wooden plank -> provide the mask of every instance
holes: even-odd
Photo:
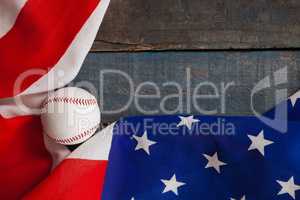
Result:
[[[130,92],[130,85],[127,78],[122,75],[114,73],[107,73],[101,78],[100,73],[104,73],[107,70],[118,70],[128,75],[132,80],[135,93],[141,84],[150,81],[157,86],[160,91],[160,98],[144,98],[137,102],[142,109],[152,111],[158,109],[158,112],[152,114],[170,114],[159,108],[163,98],[169,95],[178,93],[177,88],[165,85],[175,81],[182,89],[183,102],[180,106],[176,98],[171,99],[166,102],[166,108],[170,110],[175,109],[178,105],[179,109],[176,113],[199,113],[199,111],[193,103],[189,110],[187,97],[192,96],[195,89],[200,83],[209,82],[215,85],[219,92],[222,87],[222,83],[227,84],[234,81],[234,85],[227,90],[225,95],[225,111],[222,111],[222,107],[220,98],[210,100],[206,99],[197,101],[198,106],[203,109],[217,109],[217,114],[236,115],[253,115],[250,105],[250,97],[251,91],[255,85],[266,76],[270,76],[273,84],[274,76],[274,72],[287,66],[287,83],[281,84],[278,88],[287,88],[290,95],[299,89],[300,81],[299,77],[300,73],[300,51],[270,51],[262,52],[258,51],[246,52],[204,52],[151,52],[129,53],[90,53],[87,58],[78,76],[71,85],[87,88],[95,94],[99,99],[102,111],[107,113],[102,115],[105,122],[116,120],[123,116],[136,115],[143,115],[146,113],[140,110],[135,101],[130,102],[127,108],[122,111],[111,114],[106,112],[123,107],[127,103],[129,98],[137,95]],[[273,86],[268,89],[264,90],[257,94],[254,99],[254,103],[255,107],[258,111],[263,112],[275,105],[274,96],[274,92],[277,87]],[[157,93],[153,86],[148,87],[143,87],[139,93],[149,95]],[[190,82],[191,88],[187,90],[187,70],[190,70],[191,75]],[[211,94],[212,90],[210,87],[199,90],[205,94]]]
[[[191,50],[200,49],[232,49],[267,48],[296,48],[300,47],[300,1],[296,0],[278,0],[274,1],[266,0],[255,0],[251,1],[245,0],[203,0],[199,1],[191,0],[153,0],[149,1],[133,0],[112,0],[92,49],[92,51],[131,51],[154,50],[180,50],[187,49]]]

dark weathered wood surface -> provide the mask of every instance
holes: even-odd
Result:
[[[159,109],[159,105],[163,97],[178,92],[172,87],[165,87],[164,83],[172,81],[176,82],[183,87],[183,95],[187,95],[187,91],[185,87],[187,83],[186,76],[186,70],[191,69],[191,90],[195,89],[196,85],[202,82],[208,81],[214,84],[219,89],[222,83],[234,82],[236,84],[228,90],[226,94],[226,111],[222,114],[219,100],[205,100],[198,102],[202,109],[217,109],[217,114],[234,115],[251,115],[253,114],[250,108],[250,93],[255,84],[261,80],[266,76],[270,76],[273,81],[273,72],[287,66],[288,75],[288,82],[278,87],[281,88],[287,88],[290,95],[299,89],[300,81],[300,70],[298,66],[300,65],[300,51],[266,51],[234,52],[218,51],[220,52],[150,52],[128,53],[90,53],[87,58],[79,74],[72,84],[72,85],[92,87],[93,92],[99,98],[102,111],[115,110],[125,105],[131,95],[128,80],[120,75],[112,74],[105,76],[101,85],[100,73],[106,70],[119,70],[129,75],[132,79],[135,91],[139,84],[148,81],[156,83],[161,92],[161,98],[157,99],[149,98],[143,99],[139,103],[144,110],[152,110]],[[275,85],[272,87],[257,94],[254,103],[257,110],[263,112],[275,105],[274,98]],[[137,115],[144,115],[144,113],[139,111],[133,101],[124,111],[111,114],[103,113],[103,122],[112,121],[124,116]],[[190,110],[186,107],[186,98],[180,112],[175,113],[200,113],[192,106]],[[168,101],[168,109],[173,109],[178,105],[177,101],[173,99]],[[142,94],[154,94],[153,87],[142,89]],[[203,90],[204,94],[210,93],[210,90]],[[166,114],[161,109],[157,114]]]
[[[198,0],[153,0],[149,1],[133,0],[112,0],[92,49],[94,51],[137,51],[141,50],[192,49],[228,49],[232,48],[237,49],[260,48],[289,48],[300,47],[300,0],[294,0]]]

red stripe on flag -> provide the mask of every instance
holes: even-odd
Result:
[[[107,165],[107,161],[86,160],[78,159],[66,159],[39,185],[23,199],[34,200],[69,200],[96,199],[101,200],[101,196],[105,173]]]
[[[86,21],[99,3],[99,0],[53,0],[49,1],[33,0],[28,0],[18,17],[14,26],[4,37],[0,39],[0,68],[1,72],[0,87],[0,98],[9,97],[13,96],[13,86],[15,81],[20,74],[25,71],[32,68],[49,70],[57,63],[69,46]],[[26,79],[22,86],[22,90],[25,89],[43,75],[34,75]]]
[[[50,170],[52,162],[51,157],[45,148],[42,135],[42,129],[39,117],[19,117],[11,119],[4,119],[0,117],[0,175],[0,199],[20,199],[20,197],[29,191],[47,176]]]

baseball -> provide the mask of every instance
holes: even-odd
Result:
[[[86,91],[80,88],[72,87],[66,87],[68,88],[63,88],[49,94],[43,103],[41,107],[42,112],[41,115],[41,120],[43,127],[45,133],[51,138],[58,143],[66,145],[71,145],[80,143],[86,140],[92,136],[95,132],[99,126],[100,120],[100,110],[96,99],[93,95]]]

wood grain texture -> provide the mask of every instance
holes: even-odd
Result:
[[[295,0],[226,0],[153,0],[149,1],[133,0],[112,0],[92,49],[92,51],[132,51],[155,50],[175,50],[218,49],[236,49],[269,48],[300,48],[300,0]]]
[[[227,51],[207,52],[203,51],[197,52],[188,52],[178,51],[174,52],[149,52],[127,53],[90,53],[87,58],[80,72],[71,85],[87,88],[98,97],[101,106],[103,121],[106,122],[113,121],[125,116],[138,115],[146,115],[136,105],[132,100],[125,109],[119,112],[113,113],[107,113],[107,111],[117,110],[125,105],[131,97],[137,96],[130,92],[130,85],[127,78],[119,74],[109,73],[102,77],[99,75],[107,70],[117,70],[126,74],[131,78],[135,92],[140,84],[147,82],[151,82],[156,84],[161,93],[159,98],[144,98],[138,103],[143,110],[149,111],[158,110],[157,114],[179,114],[202,113],[193,105],[188,109],[186,96],[191,96],[186,88],[187,82],[187,69],[190,70],[191,76],[190,80],[191,90],[195,90],[196,86],[201,83],[208,82],[212,83],[220,90],[222,83],[226,84],[234,81],[234,86],[230,87],[226,93],[226,104],[224,113],[221,109],[220,99],[207,99],[199,100],[197,103],[201,108],[206,110],[217,109],[217,114],[232,115],[253,115],[250,105],[250,97],[251,91],[256,84],[266,76],[270,76],[272,82],[272,86],[256,94],[254,101],[254,106],[259,112],[263,112],[275,105],[275,98],[274,93],[276,89],[288,88],[288,94],[291,95],[299,89],[300,81],[300,70],[298,66],[300,65],[300,51],[253,51],[241,52]],[[163,98],[179,91],[174,87],[164,85],[171,82],[175,82],[183,89],[182,93],[184,97],[182,105],[179,105],[177,99],[170,99],[166,102],[168,110],[174,110],[178,105],[180,109],[173,113],[168,113],[160,109],[160,104]],[[288,82],[274,87],[274,72],[285,67],[287,66],[287,74]],[[140,93],[147,95],[151,95],[156,93],[153,87],[143,87]],[[202,94],[211,94],[211,88],[201,88]]]

